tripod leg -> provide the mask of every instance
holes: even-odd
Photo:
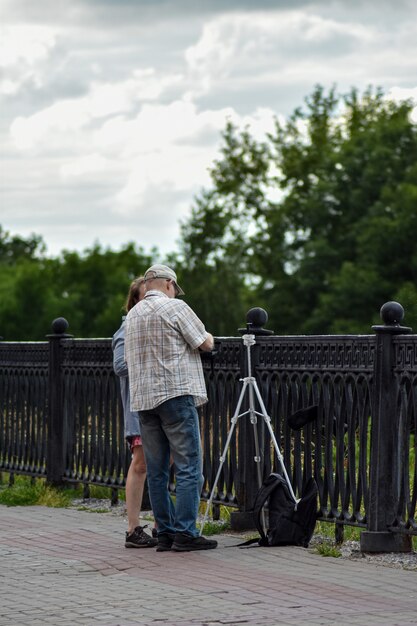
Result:
[[[255,461],[257,469],[258,487],[260,489],[262,485],[261,461],[261,457],[257,424],[257,417],[254,409],[255,405],[253,391],[253,385],[255,381],[252,379],[250,379],[249,396],[250,407],[249,412],[250,416],[250,420],[253,426],[254,437],[255,451]],[[264,508],[262,508],[261,515],[261,522],[265,535],[267,532],[265,514]]]
[[[249,408],[250,420],[253,425],[254,430],[255,455],[256,453],[255,460],[257,467],[257,471],[258,485],[259,489],[262,485],[262,477],[260,463],[261,465],[261,460],[259,442],[257,426],[257,416],[256,416],[254,399],[253,390],[253,382],[254,381],[250,380],[249,395]]]
[[[253,384],[257,398],[260,405],[263,417],[268,429],[279,461],[285,478],[287,483],[288,488],[293,499],[297,505],[298,501],[293,490],[292,485],[285,467],[283,457],[280,450],[271,425],[271,419],[267,412],[260,393],[255,380]]]
[[[200,528],[200,537],[203,533],[203,530],[207,520],[210,508],[211,507],[217,485],[226,456],[235,427],[238,420],[240,416],[239,413],[240,409],[246,389],[248,382],[245,380],[243,385],[235,411],[235,412],[231,420],[231,425],[225,445],[221,456],[220,457],[220,464],[217,471],[215,479],[206,508],[205,514]]]

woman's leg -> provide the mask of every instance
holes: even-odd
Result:
[[[132,451],[132,458],[128,472],[126,483],[126,503],[128,522],[128,534],[132,533],[136,527],[140,525],[140,514],[142,503],[143,494],[146,477],[146,467],[144,454],[142,445],[135,445]]]

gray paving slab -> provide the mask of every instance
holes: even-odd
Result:
[[[409,626],[417,624],[417,572],[395,569],[364,562],[322,557],[308,550],[297,547],[262,548],[239,548],[236,537],[225,535],[218,536],[219,546],[216,550],[191,553],[157,553],[154,549],[126,550],[123,544],[126,520],[115,516],[68,509],[54,509],[43,507],[7,507],[0,505],[0,626],[54,625],[69,626],[127,626],[135,624],[158,626],[259,626],[329,624]]]

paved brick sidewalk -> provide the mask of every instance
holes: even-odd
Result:
[[[157,553],[154,549],[126,550],[123,546],[125,521],[117,516],[66,509],[53,509],[42,507],[8,507],[0,506],[0,626],[40,625],[73,626],[126,626],[137,624],[159,626],[216,626],[225,624],[251,626],[334,624],[343,625],[417,625],[417,572],[392,569],[367,563],[322,557],[298,547],[270,548],[236,548],[236,537],[218,536],[220,548],[207,552],[185,553]]]

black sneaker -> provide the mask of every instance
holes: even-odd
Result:
[[[158,544],[157,539],[154,538],[145,533],[144,529],[145,527],[137,526],[134,531],[130,534],[126,531],[125,548],[143,548],[154,547]]]
[[[174,540],[174,534],[168,533],[163,533],[158,536],[158,544],[156,550],[158,552],[170,551]]]
[[[183,552],[213,549],[217,547],[217,541],[208,539],[202,536],[194,537],[186,533],[176,533],[171,549],[172,551]]]

